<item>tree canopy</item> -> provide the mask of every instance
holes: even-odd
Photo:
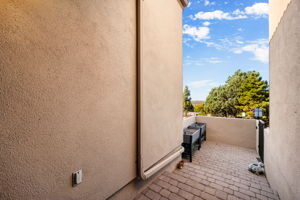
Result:
[[[264,114],[263,119],[267,119],[267,116],[269,112],[269,92],[268,87],[269,89],[268,82],[261,79],[259,72],[248,72],[246,79],[242,82],[241,87],[240,96],[238,100],[239,104],[238,108],[242,110],[246,114],[246,118],[254,118],[254,108],[262,108],[262,110]]]
[[[193,112],[194,108],[191,101],[191,94],[189,89],[188,86],[185,86],[183,94],[183,110],[186,116],[187,112]]]
[[[218,87],[212,89],[209,94],[204,105],[204,112],[217,116],[234,117],[241,117],[243,112],[245,112],[247,118],[253,118],[254,108],[262,108],[264,115],[263,120],[264,118],[267,122],[268,116],[269,96],[268,85],[267,81],[262,80],[259,73],[254,71],[244,72],[238,69],[233,75],[229,77],[225,84]]]
[[[194,106],[194,112],[197,112],[199,116],[200,115],[206,115],[205,111],[204,110],[204,104],[198,104]]]
[[[238,100],[240,96],[242,82],[246,79],[246,73],[239,70],[229,77],[225,84],[211,90],[206,100],[204,107],[205,112],[208,113],[219,116],[236,116],[239,112],[240,114],[240,109],[236,106],[240,105]]]

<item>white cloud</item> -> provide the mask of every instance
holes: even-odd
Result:
[[[199,19],[200,20],[215,20],[213,19],[220,20],[228,20],[243,19],[248,17],[244,15],[233,15],[227,12],[223,12],[222,10],[214,10],[216,11],[208,12],[202,12],[202,11],[197,13],[193,18],[195,20]]]
[[[206,6],[215,5],[215,2],[211,2],[208,0],[204,0],[204,5]]]
[[[190,7],[192,3],[190,1],[187,6],[188,7]]]
[[[219,50],[224,49],[224,46],[220,44],[214,43],[216,42],[206,41],[201,41],[199,42],[203,43],[209,47],[213,47]]]
[[[244,44],[244,42],[239,40],[236,40],[236,43],[239,44]]]
[[[258,47],[260,48],[256,48],[254,52],[255,58],[255,60],[257,60],[264,63],[268,63],[269,61],[269,48],[267,47]]]
[[[184,61],[183,65],[186,66],[203,66],[204,64],[205,63],[201,60],[195,60],[188,58],[187,57]]]
[[[220,60],[209,60],[208,62],[212,64],[216,64],[221,63],[223,62]]]
[[[213,47],[217,49],[218,50],[227,50],[231,52],[235,52],[233,51],[240,47],[246,42],[244,42],[242,37],[238,36],[231,38],[224,38],[213,41],[211,40],[203,40],[197,41],[204,44],[209,47]]]
[[[183,40],[183,44],[187,46],[188,47],[193,48],[194,46],[193,42],[191,42],[192,40],[193,39],[184,37]]]
[[[216,82],[212,80],[201,80],[197,81],[191,82],[187,85],[194,88],[208,87],[206,86],[208,86],[212,87],[218,85],[217,82]]]
[[[197,13],[194,16],[190,17],[194,20],[231,20],[244,19],[250,17],[250,16],[258,18],[259,17],[267,17],[269,8],[268,3],[256,3],[252,5],[241,10],[237,9],[232,12],[225,12],[221,10],[217,10],[209,12],[205,12],[201,11]],[[210,5],[211,3],[207,0],[205,0],[204,3],[206,5]]]
[[[207,27],[197,27],[199,28],[185,24],[183,27],[183,34],[185,34],[191,36],[194,40],[199,41],[204,40],[202,39],[207,39],[211,38],[209,36],[210,29]]]
[[[247,7],[243,10],[238,9],[233,12],[232,14],[237,15],[245,15],[259,17],[265,17],[267,16],[269,11],[269,7],[268,3],[256,3],[251,6]]]
[[[202,24],[205,26],[209,26],[211,23],[207,21]]]
[[[211,57],[209,58],[205,58],[204,60],[209,63],[214,64],[222,63],[223,62],[220,58],[216,57]]]
[[[245,13],[239,9],[236,9],[236,10],[232,12],[232,14],[237,15],[244,15]]]
[[[268,15],[269,11],[269,7],[268,3],[255,3],[255,4],[249,7],[246,7],[245,9],[245,13],[249,15],[254,15],[261,16]]]
[[[203,40],[197,41],[204,44],[208,46],[209,47],[213,47],[219,50],[224,50],[235,53],[236,54],[241,54],[245,52],[252,53],[254,57],[253,56],[253,60],[255,60],[259,61],[263,63],[268,63],[269,58],[269,54],[268,39],[260,39],[252,41],[246,41],[241,37],[235,37],[231,38],[226,38],[220,39],[216,41],[211,41]],[[201,58],[203,59],[197,61],[197,63],[199,63],[202,65],[206,63],[216,64],[218,63],[222,63],[223,61],[219,59],[212,57],[210,58]],[[195,63],[190,62],[189,64],[197,65],[195,60]]]
[[[269,57],[268,59],[269,55],[268,40],[264,39],[260,39],[258,40],[249,42],[247,45],[237,48],[233,49],[233,52],[236,54],[240,54],[244,52],[249,52],[253,54],[254,55],[254,59],[263,63],[268,63]]]
[[[186,57],[184,61],[184,66],[204,66],[208,64],[216,64],[221,63],[224,61],[217,57],[200,58],[198,59],[190,59],[190,57]]]

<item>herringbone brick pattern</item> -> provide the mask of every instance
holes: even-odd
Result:
[[[195,153],[192,163],[186,162],[183,169],[178,169],[171,172],[165,172],[155,180],[140,194],[134,200],[220,200],[236,200],[240,199],[245,200],[252,200],[256,199],[261,200],[276,200],[280,198],[275,194],[270,187],[265,176],[258,176],[251,173],[246,169],[250,163],[256,163],[257,153],[253,150],[230,145],[229,145],[206,141],[200,150]]]

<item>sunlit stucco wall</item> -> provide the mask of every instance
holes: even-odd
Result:
[[[141,43],[141,98],[141,126],[143,167],[145,170],[175,149],[181,146],[182,140],[182,48],[182,7],[177,1],[171,0],[144,0],[142,3],[142,11],[141,16],[142,20],[141,31],[142,36]]]
[[[300,54],[300,1],[296,0],[292,0],[285,11],[280,20],[270,42],[270,133],[265,134],[265,161],[267,177],[273,189],[279,193],[281,199],[285,200],[300,199],[300,161],[299,157],[300,151],[300,100]],[[281,4],[271,0],[270,2],[273,7],[278,7],[277,10],[283,9]],[[271,21],[278,13],[271,10],[270,15]]]
[[[270,15],[269,26],[269,33],[271,39],[273,35],[287,7],[291,0],[269,0],[269,11]]]
[[[136,0],[118,1],[73,1],[69,0],[63,1],[54,0],[44,1],[31,0],[21,1],[5,0],[0,2],[0,123],[1,130],[0,145],[0,199],[26,200],[45,199],[65,200],[70,199],[104,199],[114,194],[130,182],[131,188],[126,191],[132,197],[145,182],[134,181],[137,176],[137,35]],[[176,132],[175,142],[170,145],[180,145],[182,130],[181,96],[182,92],[181,49],[181,34],[182,6],[178,0],[143,0],[148,7],[146,49],[146,70],[145,79],[158,78],[160,82],[147,84],[147,106],[146,114],[153,127],[148,127],[147,131],[154,131],[152,137],[160,137],[165,131]],[[71,185],[71,173],[79,169],[83,169],[83,182],[74,189]],[[172,146],[164,147],[159,143],[161,149],[166,153]],[[119,192],[117,198],[122,199],[127,198]],[[146,152],[150,159],[152,149]],[[155,130],[161,130],[160,134]]]
[[[42,1],[34,0],[15,1],[11,0],[0,1],[0,130],[0,199],[26,200],[43,199],[63,200],[70,199],[103,199],[115,192],[136,177],[136,0],[121,1],[53,0]],[[71,173],[79,169],[83,169],[83,182],[74,189],[71,185]]]
[[[207,124],[207,140],[214,141],[222,143],[234,145],[247,148],[256,149],[256,120],[252,119],[225,118],[223,117],[215,117],[197,116],[195,121],[205,123]]]

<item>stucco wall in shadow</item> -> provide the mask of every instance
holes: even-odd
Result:
[[[292,0],[281,19],[270,43],[270,133],[265,135],[265,160],[267,177],[271,185],[279,194],[281,199],[285,200],[300,199],[300,161],[299,157],[300,151],[300,139],[299,135],[300,131],[300,69],[300,7],[300,1],[296,0]],[[276,13],[270,12],[270,18],[272,19]]]

